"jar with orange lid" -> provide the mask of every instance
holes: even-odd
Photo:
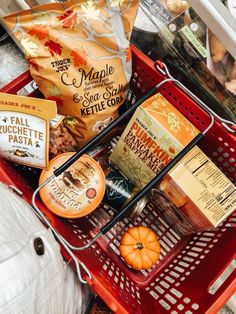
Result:
[[[57,215],[66,218],[79,218],[87,215],[96,209],[102,201],[105,191],[105,176],[103,171],[98,162],[97,162],[92,158],[87,155],[82,155],[78,160],[59,176],[54,178],[39,191],[42,201],[48,208],[50,210]],[[75,153],[64,153],[52,159],[50,162],[48,170],[43,170],[40,176],[39,184],[41,184],[52,175],[54,170],[58,168],[70,158]]]

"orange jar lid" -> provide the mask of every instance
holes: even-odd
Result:
[[[47,207],[50,210],[57,215],[66,218],[77,218],[82,217],[90,213],[97,208],[103,198],[105,191],[105,176],[103,171],[99,164],[92,158],[87,155],[82,155],[76,162],[60,175],[54,178],[39,191],[40,196],[43,202]],[[41,184],[49,177],[53,174],[54,170],[58,168],[70,158],[75,153],[64,153],[52,159],[49,164],[49,170],[42,170],[39,180],[39,185]]]

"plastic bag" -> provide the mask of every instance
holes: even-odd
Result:
[[[60,253],[60,248],[51,231],[45,228],[33,212],[28,204],[9,189],[4,184],[0,183],[0,201],[1,205],[0,228],[0,276],[1,280],[0,289],[0,311],[2,314],[13,313],[55,313],[59,314],[70,313],[81,313],[82,301],[82,291],[81,287],[76,279],[76,275],[69,267],[65,267],[62,257]],[[37,250],[36,240],[39,239],[43,244],[44,252]]]

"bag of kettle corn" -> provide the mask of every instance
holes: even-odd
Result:
[[[58,113],[67,116],[66,125],[75,137],[79,146],[83,145],[115,119],[118,115],[118,109],[125,101],[127,88],[131,74],[131,54],[129,41],[139,2],[138,0],[101,0],[95,1],[84,0],[61,3],[52,3],[36,7],[31,10],[17,12],[4,18],[6,26],[16,39],[29,62],[32,76],[46,98],[57,101]]]

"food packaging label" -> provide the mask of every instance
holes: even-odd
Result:
[[[209,227],[211,226],[216,227],[230,214],[236,209],[236,187],[214,164],[201,150],[199,147],[195,146],[191,151],[184,156],[181,160],[168,174],[180,190],[187,199],[186,204],[184,204],[182,209],[194,224],[198,218],[192,218],[192,214],[198,212],[198,215],[206,218],[210,222]],[[187,203],[191,201],[194,205],[194,207]]]
[[[134,190],[134,184],[128,179],[123,176],[120,172],[113,169],[112,169],[108,175],[106,177],[106,191],[104,199],[105,202],[110,205],[114,208],[120,210],[124,205],[127,202],[131,199],[133,188]]]
[[[101,202],[105,192],[105,176],[103,171],[99,164],[92,158],[87,155],[83,155],[59,176],[54,178],[45,186],[39,191],[41,199],[44,203],[51,211],[59,216],[67,218],[78,218],[86,215],[93,211]],[[42,171],[39,181],[39,184],[41,184],[52,175],[54,170],[58,168],[70,158],[74,155],[74,152],[61,154],[50,161],[49,169]]]
[[[53,101],[1,93],[0,94],[0,155],[4,158],[13,161],[13,162],[37,168],[44,168],[48,166],[49,154],[49,136],[50,120],[54,118],[57,112],[56,103]]]
[[[137,109],[128,124],[112,153],[110,158],[121,170],[127,177],[137,185],[141,187],[145,185],[158,173],[185,147],[199,132],[174,106],[169,103],[165,97],[158,93],[147,100]]]
[[[199,147],[195,146],[181,160],[163,179],[151,192],[151,202],[156,210],[168,224],[174,228],[176,232],[181,235],[185,235],[201,231],[214,229],[236,209],[236,187],[214,164],[202,151]]]
[[[82,145],[96,135],[118,116],[118,108],[125,102],[128,85],[132,71],[131,52],[129,41],[135,17],[137,12],[139,1],[117,0],[82,1],[70,1],[63,3],[49,3],[30,10],[15,13],[4,18],[5,25],[22,49],[29,62],[31,74],[45,98],[56,100],[59,113],[69,117],[65,121],[67,128],[73,133],[78,145]]]

